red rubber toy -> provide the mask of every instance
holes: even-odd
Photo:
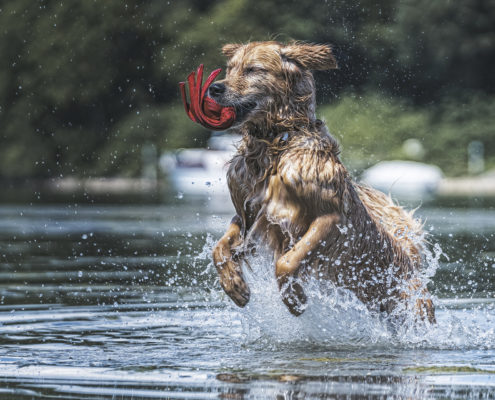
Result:
[[[214,70],[209,76],[202,87],[203,71],[204,67],[201,63],[196,72],[192,71],[187,77],[187,81],[189,88],[189,95],[190,105],[187,101],[186,92],[186,82],[179,83],[183,103],[187,114],[191,120],[200,124],[209,129],[216,130],[224,130],[232,126],[236,117],[235,111],[233,107],[223,107],[210,97],[206,96],[207,90],[221,71],[221,69]]]

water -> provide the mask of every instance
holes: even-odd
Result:
[[[193,399],[216,398],[338,399],[429,398],[444,399],[495,398],[495,213],[494,209],[458,208],[423,208],[419,212],[425,219],[431,243],[439,243],[444,253],[430,287],[436,298],[438,324],[434,327],[420,327],[392,334],[343,292],[312,298],[309,309],[299,319],[289,315],[275,295],[270,278],[251,276],[253,300],[242,312],[222,293],[209,260],[209,249],[230,220],[231,212],[225,201],[189,202],[184,198],[166,205],[0,205],[0,398],[30,399],[37,397],[83,399],[162,398]]]

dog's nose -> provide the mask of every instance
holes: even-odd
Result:
[[[217,97],[221,95],[225,92],[226,88],[224,84],[222,83],[214,83],[209,87],[208,92],[209,96],[213,98]]]

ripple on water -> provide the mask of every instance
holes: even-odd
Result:
[[[494,302],[481,294],[493,292],[492,266],[494,250],[488,227],[495,226],[493,213],[477,212],[477,221],[484,221],[482,231],[476,232],[476,225],[469,225],[470,236],[462,229],[433,232],[451,258],[449,263],[442,261],[432,282],[436,297],[438,325],[393,332],[383,320],[371,313],[350,294],[334,288],[323,291],[309,287],[309,307],[300,318],[293,317],[282,304],[269,263],[261,264],[255,275],[246,274],[251,286],[252,300],[245,309],[237,309],[220,290],[209,258],[213,241],[207,234],[219,235],[231,216],[213,217],[210,212],[198,213],[201,208],[197,204],[180,206],[142,206],[68,207],[60,206],[0,207],[0,279],[0,398],[176,398],[381,398],[493,398],[495,393]],[[443,224],[443,218],[450,218],[447,226],[456,226],[455,213],[433,211],[431,218],[435,224]]]

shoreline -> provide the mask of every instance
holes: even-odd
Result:
[[[436,195],[438,197],[472,197],[495,198],[495,175],[491,174],[472,177],[467,177],[445,178],[441,180]]]
[[[163,191],[170,187],[166,178],[157,179],[116,177],[90,177],[86,178],[69,177],[65,178],[0,180],[3,191],[30,193],[34,195],[59,195],[63,196],[74,195],[106,196],[131,195],[148,195]],[[442,178],[433,198],[495,198],[495,174],[470,177],[469,176]]]

